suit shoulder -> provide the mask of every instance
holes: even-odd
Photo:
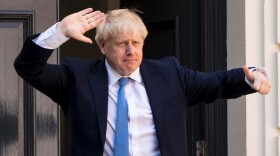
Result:
[[[157,60],[147,59],[146,58],[143,62],[143,63],[142,67],[146,69],[154,69],[159,72],[162,73],[168,73],[169,75],[173,75],[170,73],[173,73],[181,76],[185,76],[191,74],[191,75],[196,73],[196,71],[188,68],[187,66],[181,64],[177,58],[175,57],[165,57]]]
[[[61,64],[63,66],[67,68],[69,69],[67,70],[76,71],[78,73],[87,71],[91,69],[91,67],[100,66],[101,66],[104,61],[100,60],[89,60],[73,57],[68,56],[64,58]]]
[[[166,57],[158,59],[143,59],[144,64],[145,63],[157,65],[165,65],[172,64],[177,63],[175,64],[179,63],[179,62],[176,57],[172,56],[168,57]]]
[[[65,64],[72,65],[70,64],[77,65],[93,65],[97,63],[101,62],[101,60],[88,60],[74,57],[68,56],[63,59],[61,64]]]

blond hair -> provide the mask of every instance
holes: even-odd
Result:
[[[140,32],[141,35],[144,41],[148,33],[147,29],[140,17],[133,11],[129,9],[118,9],[110,11],[105,15],[105,19],[104,22],[99,25],[96,29],[96,34],[95,39],[98,44],[100,44],[101,40],[103,42],[109,41],[110,37],[114,37],[118,35],[118,33],[122,33],[124,34],[131,33],[135,35]]]

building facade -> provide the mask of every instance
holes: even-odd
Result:
[[[269,95],[265,96],[254,94],[234,100],[228,100],[228,155],[233,156],[237,155],[242,156],[279,156],[280,145],[279,138],[280,133],[279,128],[280,115],[279,108],[279,55],[279,31],[280,0],[244,0],[227,0],[227,49],[228,57],[227,64],[229,68],[242,64],[250,66],[262,66],[266,68],[269,73],[269,78],[272,84],[272,89]]]
[[[56,156],[65,155],[67,140],[63,113],[55,103],[34,89],[17,76],[13,67],[13,61],[20,51],[26,38],[30,35],[42,32],[68,14],[80,10],[89,6],[104,11],[127,6],[145,10],[143,18],[151,30],[149,35],[153,37],[149,40],[157,39],[158,34],[166,34],[158,39],[173,38],[172,44],[168,44],[160,50],[168,49],[174,52],[144,54],[150,57],[160,57],[164,55],[174,55],[183,63],[200,70],[207,71],[236,68],[243,65],[252,66],[261,66],[267,69],[272,86],[271,94],[265,96],[254,94],[232,100],[222,101],[207,106],[201,105],[192,109],[189,114],[191,129],[189,135],[193,136],[189,141],[190,156],[196,156],[200,153],[210,156],[280,156],[280,111],[279,102],[280,92],[279,88],[280,72],[280,58],[279,54],[280,48],[280,0],[274,0],[177,0],[172,3],[166,0],[162,0],[160,4],[154,1],[124,0],[113,1],[109,0],[76,1],[58,0],[0,0],[0,115],[0,155],[7,156],[20,156],[51,155]],[[68,53],[69,50],[82,49],[86,51],[98,51],[97,46],[89,47],[74,41],[68,41],[71,43],[56,50],[48,62],[57,64],[64,56],[69,55],[85,58],[98,58],[102,57],[100,53]],[[147,50],[154,49],[148,42]],[[166,9],[174,10],[166,14]],[[94,33],[88,35],[93,38]],[[212,109],[219,109],[218,113]],[[153,11],[156,5],[158,10]],[[198,150],[197,146],[203,148]],[[158,32],[159,28],[163,32]],[[190,48],[192,52],[187,52]],[[220,51],[215,53],[210,51]]]

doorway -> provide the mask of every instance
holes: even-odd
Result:
[[[122,8],[134,8],[144,13],[139,14],[147,26],[149,34],[145,42],[144,53],[144,58],[159,58],[167,56],[175,56],[183,64],[192,69],[208,72],[219,70],[226,70],[226,0],[176,0],[172,2],[165,0],[159,2],[155,1],[139,0],[121,0],[115,6]],[[227,156],[227,100],[218,100],[213,104],[200,104],[189,108],[188,115],[186,120],[188,128],[188,142],[189,156],[197,156],[200,152],[209,156]],[[103,57],[95,43],[91,46],[71,40],[60,48],[60,60],[68,55],[88,59],[97,59]],[[60,0],[60,19],[69,14],[78,11],[87,7],[92,7],[106,12],[109,8],[109,1],[92,1],[80,3],[79,2]],[[65,132],[65,124],[63,114],[61,117],[61,135],[62,137],[61,150],[62,156],[66,148],[67,144],[67,140]],[[90,38],[94,39],[94,31],[87,34]],[[72,53],[78,51],[80,53]],[[197,150],[199,146],[201,150]]]

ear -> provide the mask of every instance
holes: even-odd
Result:
[[[100,40],[99,44],[98,44],[101,51],[103,55],[105,55],[107,50],[106,49],[105,42],[101,41]]]

